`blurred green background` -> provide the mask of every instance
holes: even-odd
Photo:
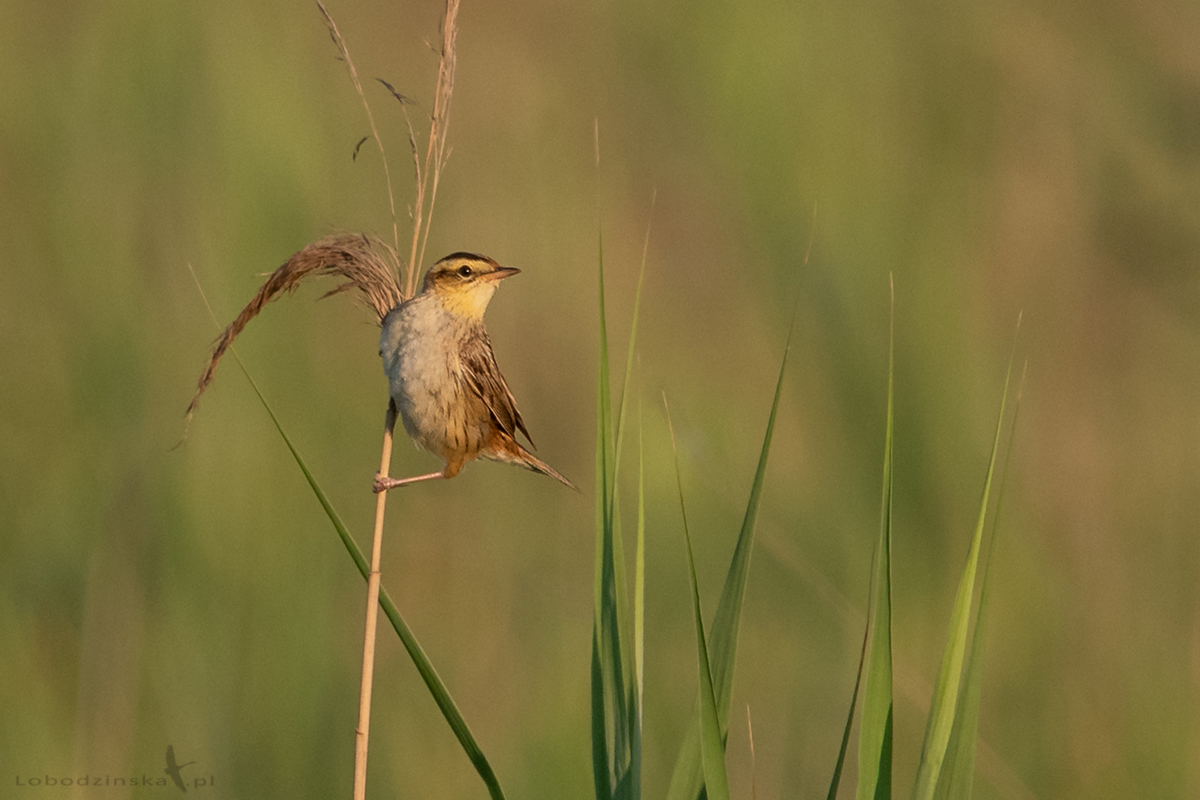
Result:
[[[741,519],[795,296],[801,304],[744,613],[727,760],[737,797],[824,796],[854,678],[878,508],[886,387],[889,272],[896,281],[896,787],[907,793],[982,480],[1016,316],[1029,369],[997,556],[983,699],[977,797],[1200,797],[1200,413],[1200,50],[1200,7],[1191,2],[1036,3],[640,2],[464,2],[448,169],[439,192],[429,256],[474,249],[524,270],[496,298],[487,317],[496,352],[544,457],[586,489],[582,497],[524,471],[480,462],[453,481],[396,492],[389,505],[383,579],[438,667],[511,797],[587,797],[591,791],[587,719],[592,566],[597,194],[603,223],[613,352],[623,352],[645,226],[652,220],[637,386],[643,400],[649,497],[645,790],[663,793],[697,686],[688,589],[660,392],[672,397],[705,604],[711,614]],[[234,316],[269,272],[306,243],[337,229],[391,232],[379,158],[369,144],[350,159],[368,124],[314,5],[306,2],[15,2],[0,32],[0,488],[0,777],[160,774],[167,743],[219,797],[326,797],[350,794],[365,587],[235,362],[225,361],[182,447],[183,413],[216,331],[187,269],[191,264],[223,324]],[[386,392],[369,313],[314,286],[268,308],[237,342],[245,361],[354,533],[367,545]],[[484,790],[389,629],[381,627],[368,784],[373,797],[485,797]],[[371,77],[385,77],[429,113],[436,63],[438,3],[331,3],[389,146],[399,205],[412,196],[400,108]],[[437,468],[399,438],[393,475]],[[801,267],[815,207],[817,232],[810,265]],[[602,153],[598,182],[592,137],[598,118]]]

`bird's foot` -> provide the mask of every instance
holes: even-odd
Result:
[[[384,476],[378,472],[376,473],[372,488],[373,492],[377,494],[395,488],[418,482],[447,477],[443,471],[436,472],[402,479],[396,479]]]

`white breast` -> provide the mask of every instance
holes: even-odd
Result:
[[[441,456],[445,449],[445,420],[455,405],[455,394],[459,389],[458,373],[459,363],[455,319],[428,295],[422,294],[393,310],[384,321],[380,341],[380,352],[391,396],[397,407],[406,430],[415,442]]]

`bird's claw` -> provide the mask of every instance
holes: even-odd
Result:
[[[384,476],[380,473],[376,471],[372,488],[373,493],[378,494],[391,488],[390,483],[390,479]]]

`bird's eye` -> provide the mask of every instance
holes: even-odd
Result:
[[[462,265],[457,271],[460,276],[464,278],[470,277],[473,273],[472,268],[466,265]]]

